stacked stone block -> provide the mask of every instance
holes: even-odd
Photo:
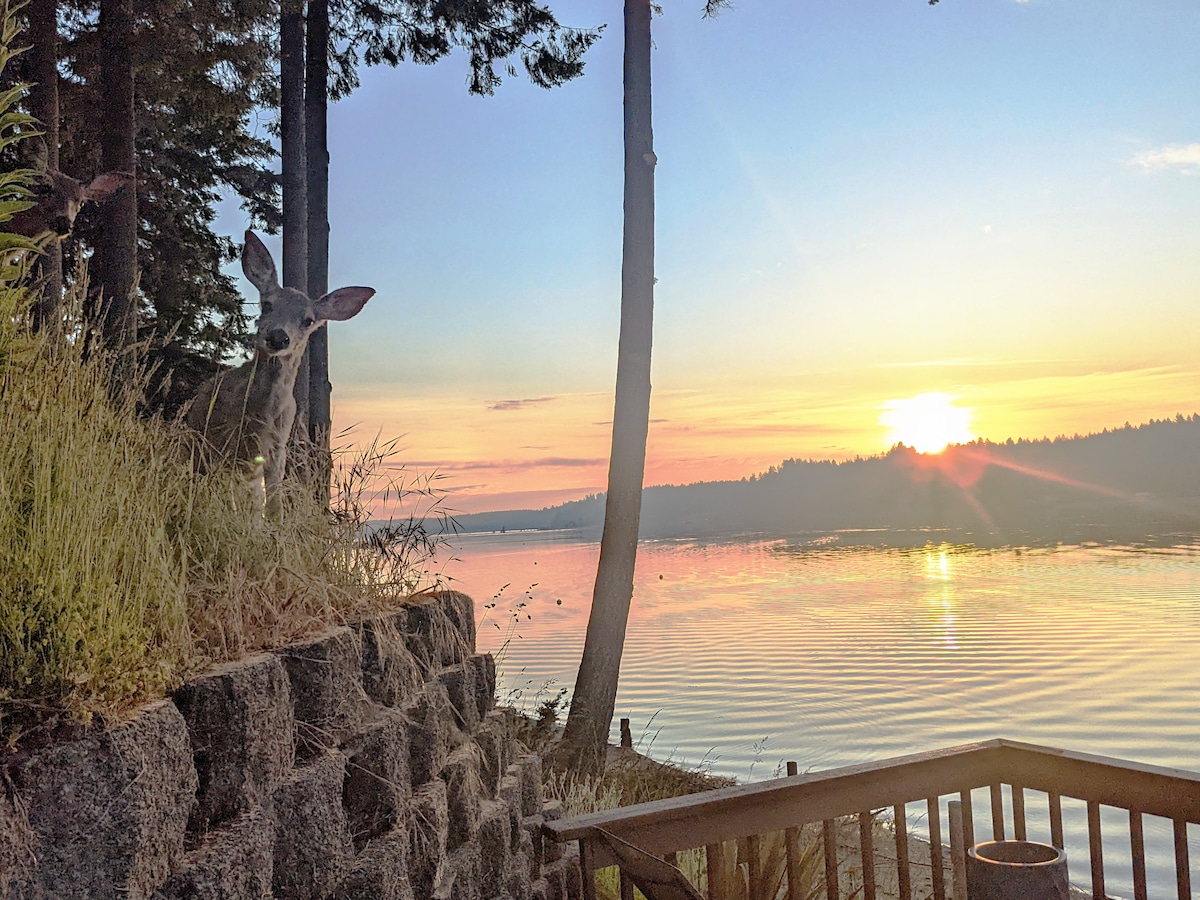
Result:
[[[476,655],[474,610],[470,597],[443,591],[420,605],[212,670],[182,687],[171,700],[149,704],[133,721],[43,750],[13,764],[0,798],[0,900],[129,898],[143,900],[563,900],[580,897],[578,859],[561,847],[541,840],[542,822],[558,812],[542,803],[540,759],[522,754],[515,711],[495,708],[495,665],[490,655]]]

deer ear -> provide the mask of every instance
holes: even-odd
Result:
[[[278,286],[278,279],[275,265],[267,248],[255,234],[248,230],[245,234],[245,242],[242,254],[242,269],[249,281],[262,293]]]
[[[105,202],[125,186],[134,183],[135,176],[126,172],[113,171],[101,174],[91,181],[83,190],[83,196],[85,200],[90,200],[98,203]]]
[[[326,320],[340,321],[350,319],[359,313],[366,303],[375,293],[374,288],[364,287],[344,287],[324,295],[315,303],[315,310],[318,318]]]

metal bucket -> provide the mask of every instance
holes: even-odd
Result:
[[[1068,900],[1069,894],[1066,852],[1047,844],[1014,840],[978,843],[967,851],[966,867],[968,900]]]

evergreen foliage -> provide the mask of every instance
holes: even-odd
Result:
[[[219,270],[237,254],[231,237],[213,233],[214,205],[224,192],[239,196],[253,223],[270,229],[278,224],[278,185],[270,166],[275,154],[265,133],[256,133],[255,118],[261,108],[274,106],[273,9],[267,0],[240,0],[236,4],[210,0],[166,0],[139,8],[134,37],[136,88],[140,287],[142,301],[140,338],[170,339],[168,348],[157,351],[174,364],[194,353],[221,360],[246,343],[247,321],[235,280]],[[61,88],[61,168],[70,173],[87,173],[98,167],[101,120],[97,3],[92,0],[76,0],[60,22],[64,78]],[[97,209],[82,214],[75,232],[85,243],[95,234]]]
[[[472,94],[491,95],[502,81],[502,75],[516,76],[513,58],[518,56],[531,82],[545,88],[561,85],[583,73],[583,55],[599,37],[603,28],[582,29],[562,26],[548,7],[531,0],[492,0],[488,2],[452,2],[448,0],[337,0],[330,4],[331,98],[338,99],[358,87],[358,64],[396,66],[405,61],[428,65],[441,60],[458,47],[466,52],[469,66],[467,85]]]

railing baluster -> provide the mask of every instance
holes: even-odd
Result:
[[[580,862],[582,881],[583,900],[597,900],[597,894],[595,882],[595,871],[592,866],[593,854],[587,838],[579,838],[579,844]]]
[[[970,790],[965,790],[960,792],[960,798],[962,810],[963,822],[963,835],[965,848],[973,847],[975,843],[973,821],[973,810]]]
[[[948,804],[948,811],[951,853],[951,866],[953,879],[952,886],[953,897],[957,900],[967,900],[963,816],[961,800],[951,800]]]
[[[708,894],[709,900],[726,900],[727,896],[723,877],[724,863],[724,845],[720,843],[706,845],[706,866],[708,882]]]
[[[834,820],[824,820],[822,824],[823,834],[824,856],[827,900],[838,900],[840,892],[838,874],[836,827]]]
[[[1024,788],[1014,782],[1011,787],[1013,822],[1015,839],[1023,841],[1027,839],[1024,796]]]
[[[1173,820],[1178,896],[1182,900],[1191,900],[1191,885],[1186,820]]]
[[[946,900],[944,877],[944,865],[941,839],[939,799],[934,797],[927,799],[927,804],[929,831],[930,859],[934,900]]]
[[[1129,810],[1132,871],[1134,886],[1135,900],[1147,900],[1147,881],[1144,850],[1144,839],[1142,814],[1135,810]]]
[[[795,827],[785,829],[785,843],[788,889],[787,900],[803,900],[799,883],[799,869],[801,857],[801,852],[799,843],[800,835],[800,829]],[[787,774],[789,777],[798,775],[798,767],[796,761],[787,761]]]
[[[894,831],[897,865],[898,896],[900,900],[912,900],[910,863],[909,859],[908,844],[907,822],[905,806],[901,804],[894,807],[893,811],[894,819]]]
[[[748,867],[749,896],[756,898],[764,894],[761,852],[761,839],[759,835],[752,835],[747,838],[745,843]]]
[[[990,802],[992,821],[993,840],[1000,841],[1005,840],[1005,829],[1001,785],[997,783],[990,786]]]
[[[1092,892],[1094,900],[1105,900],[1103,854],[1099,804],[1095,801],[1087,801],[1088,835],[1092,885]]]
[[[873,817],[871,811],[858,813],[859,825],[860,855],[862,863],[863,893],[864,900],[875,900],[876,896],[875,864],[873,842]]]
[[[1048,795],[1049,813],[1052,845],[1061,850],[1065,848],[1064,842],[1061,803],[1061,798],[1059,794],[1051,791]]]
[[[623,868],[619,871],[620,887],[620,900],[634,900],[634,886]]]

